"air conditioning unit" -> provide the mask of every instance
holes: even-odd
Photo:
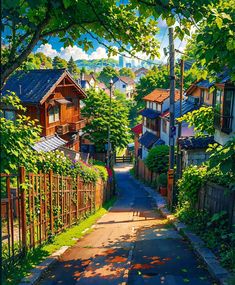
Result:
[[[58,135],[63,135],[69,132],[69,124],[63,124],[65,125],[61,125],[57,126],[56,131]]]

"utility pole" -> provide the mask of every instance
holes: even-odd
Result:
[[[179,139],[181,136],[182,127],[182,123],[180,122],[178,122],[178,128],[177,151],[177,178],[178,180],[181,176],[181,157],[179,149]],[[180,114],[179,114],[181,118],[182,114],[182,103],[183,97],[184,79],[184,61],[185,60],[181,59],[180,64]]]
[[[169,139],[169,161],[168,182],[168,201],[170,202],[171,206],[173,205],[175,200],[174,181],[174,138],[176,129],[175,128],[175,104],[174,106],[175,100],[175,51],[174,46],[173,31],[173,27],[169,27],[169,43],[170,65],[170,111],[170,118]]]

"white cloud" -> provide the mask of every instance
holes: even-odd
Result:
[[[53,58],[56,56],[59,56],[59,53],[54,49],[53,49],[51,44],[45,43],[47,44],[41,44],[39,48],[35,51],[37,52],[41,52],[45,54],[45,55],[50,57]]]
[[[108,58],[106,50],[104,47],[99,47],[94,51],[93,51],[89,57],[89,59],[93,60],[94,59]]]
[[[68,61],[70,58],[72,56],[74,60],[83,59],[88,59],[89,57],[87,53],[77,46],[75,44],[72,48],[72,46],[69,46],[65,48],[62,47],[60,50],[59,55],[62,58]]]
[[[106,48],[102,47],[99,47],[90,54],[90,55],[83,50],[79,47],[75,45],[73,46],[69,46],[65,48],[61,47],[59,51],[56,50],[52,48],[52,45],[47,43],[47,44],[42,45],[35,51],[38,52],[42,52],[46,55],[52,58],[56,56],[58,56],[68,61],[72,55],[74,60],[83,59],[95,59],[108,58],[108,54]],[[119,56],[120,55],[114,55],[109,57],[118,60]],[[115,45],[112,49],[116,49]]]

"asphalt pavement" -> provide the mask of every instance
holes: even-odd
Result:
[[[124,165],[120,165],[115,168],[119,193],[116,202],[109,212],[102,217],[96,224],[93,231],[85,236],[74,246],[67,250],[57,264],[48,273],[40,283],[42,285],[68,284],[85,285],[93,284],[96,285],[143,285],[147,284],[152,285],[211,285],[215,284],[212,280],[209,274],[198,260],[190,246],[184,239],[171,225],[168,221],[160,216],[150,196],[129,178],[129,172],[130,166]]]

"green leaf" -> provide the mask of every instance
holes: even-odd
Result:
[[[216,17],[215,21],[219,29],[221,29],[223,24],[223,21],[220,17]]]
[[[175,18],[173,17],[167,17],[166,20],[166,22],[169,27],[174,25],[175,23]]]

